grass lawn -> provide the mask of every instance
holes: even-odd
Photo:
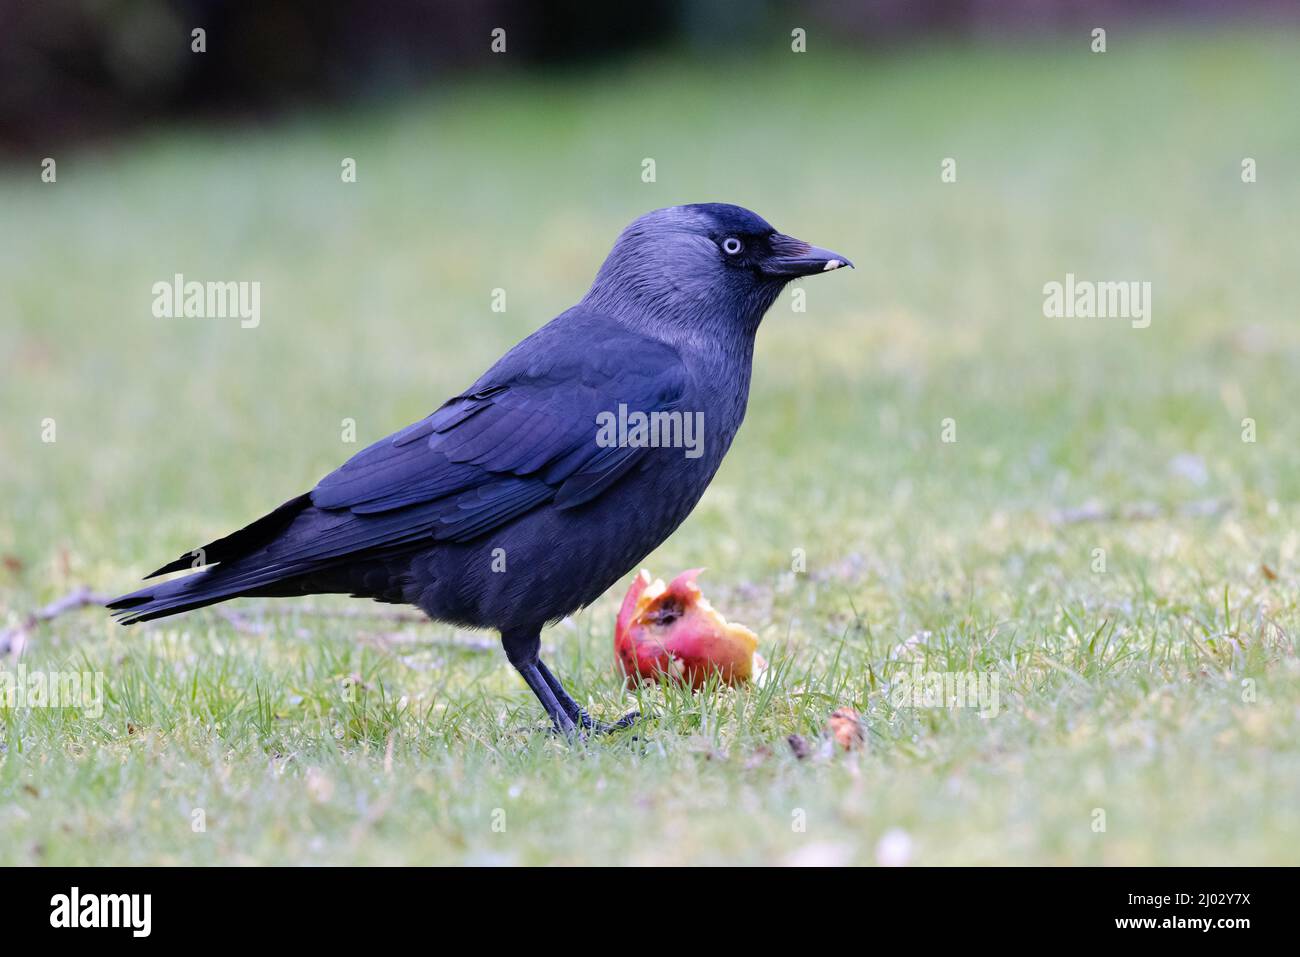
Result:
[[[688,522],[644,564],[660,576],[703,564],[705,593],[728,617],[753,627],[772,666],[763,686],[698,694],[624,690],[613,669],[612,628],[621,588],[542,636],[558,674],[602,718],[640,704],[655,715],[639,733],[571,745],[546,733],[541,711],[490,635],[370,616],[384,608],[344,599],[242,603],[125,630],[92,607],[33,630],[20,662],[29,670],[102,672],[103,711],[0,707],[0,864],[177,863],[875,863],[1300,864],[1300,534],[1300,324],[1299,36],[1287,33],[1166,36],[1111,33],[1109,54],[1090,55],[1086,42],[973,49],[928,48],[858,59],[824,52],[713,64],[666,57],[587,76],[481,76],[411,99],[261,126],[179,128],[56,157],[57,183],[41,184],[38,156],[0,170],[0,606],[9,623],[80,585],[116,595],[163,561],[239,526],[308,486],[360,447],[428,413],[525,333],[580,298],[620,226],[651,207],[712,199],[750,206],[786,231],[848,253],[859,268],[806,284],[806,313],[780,299],[761,330],[748,419],[714,484]],[[173,277],[261,282],[261,322],[153,318],[151,286]],[[1044,318],[1043,285],[1066,277],[1152,282],[1152,321]],[[890,693],[912,671],[996,676],[999,708],[916,707]],[[844,704],[863,713],[868,748],[841,754],[818,743],[828,713]],[[339,181],[343,157],[357,160],[357,183]],[[957,182],[940,182],[943,158],[956,159]],[[1244,157],[1257,161],[1258,182],[1242,183]],[[492,312],[492,289],[507,290],[507,312]],[[640,181],[644,157],[656,160],[657,182]]]

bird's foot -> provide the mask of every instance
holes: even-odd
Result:
[[[579,705],[539,658],[517,654],[511,657],[511,661],[542,704],[551,720],[553,733],[571,740],[586,738],[587,733],[606,734],[623,730],[634,724],[640,717],[640,712],[633,712],[610,724],[596,721]],[[527,643],[526,652],[535,654],[536,638]],[[509,656],[512,647],[503,634],[503,639]]]
[[[624,730],[634,725],[641,716],[639,712],[632,712],[612,723],[601,722],[594,719],[584,710],[579,707],[572,713],[552,716],[552,733],[573,740],[587,740],[589,734],[604,735]]]
[[[633,711],[612,723],[598,722],[591,718],[583,709],[579,708],[577,714],[574,718],[575,723],[584,729],[599,734],[609,734],[629,728],[641,718],[640,712]]]

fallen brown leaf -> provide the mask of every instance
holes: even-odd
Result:
[[[851,707],[842,707],[835,710],[830,716],[826,730],[840,747],[847,751],[854,751],[863,748],[866,742],[865,730],[860,715]]]

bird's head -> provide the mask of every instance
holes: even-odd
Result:
[[[746,209],[729,204],[705,203],[659,209],[641,216],[624,230],[600,270],[584,302],[640,326],[657,325],[695,336],[710,328],[723,335],[742,330],[752,335],[765,313],[787,283],[794,279],[853,265],[845,256],[778,232],[766,220]]]

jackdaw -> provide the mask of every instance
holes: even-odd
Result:
[[[608,726],[592,721],[539,658],[541,629],[591,603],[669,536],[697,504],[731,444],[746,411],[756,330],[765,313],[790,280],[852,264],[843,256],[779,233],[760,216],[731,204],[707,203],[658,209],[635,220],[618,238],[585,298],[514,346],[471,386],[422,420],[360,451],[313,487],[245,527],[162,566],[148,578],[205,565],[202,571],[118,597],[107,604],[124,624],[164,617],[241,596],[279,597],[334,593],[417,606],[434,620],[499,631],[506,654],[561,732],[626,726],[636,714]],[[654,440],[684,435],[683,424],[700,427],[690,444]],[[663,426],[609,429],[613,419]]]

